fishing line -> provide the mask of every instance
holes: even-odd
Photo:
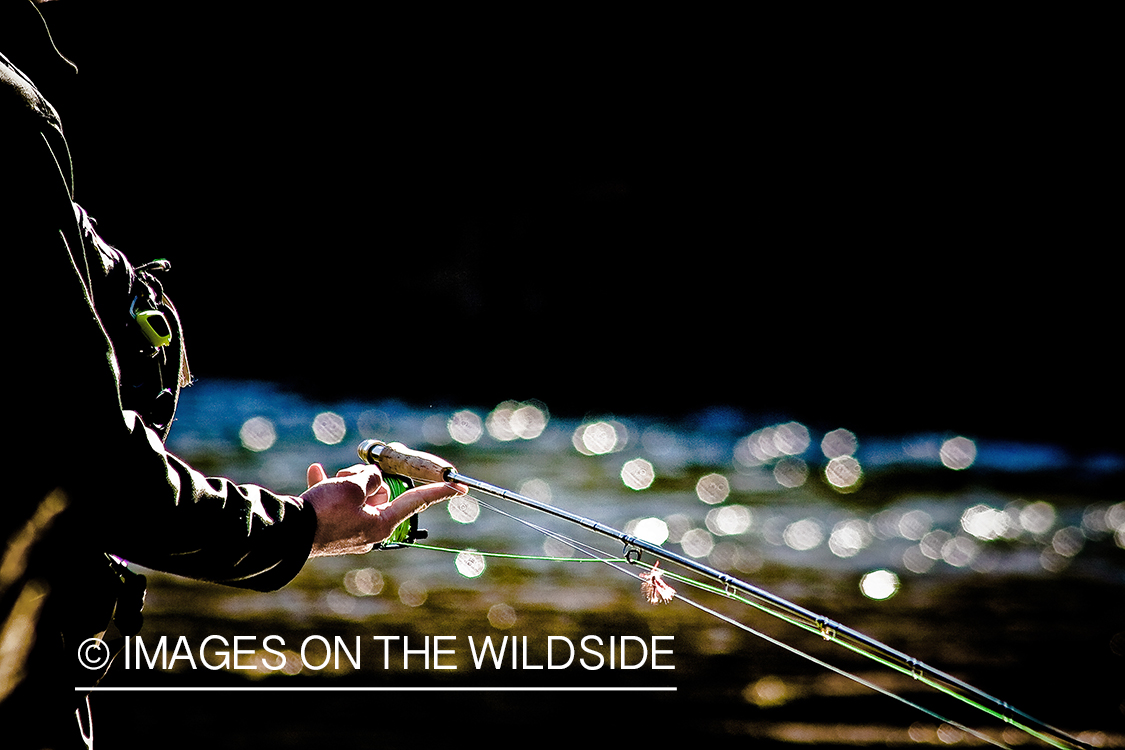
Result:
[[[615,557],[597,548],[542,526],[503,510],[486,502],[476,499],[480,506],[513,520],[554,540],[565,544],[578,552],[582,552],[590,556],[586,558],[573,558],[582,561],[595,561],[604,563],[615,569],[632,577],[639,578],[639,576],[627,568],[621,567],[613,563],[624,562],[629,562],[628,557]],[[561,561],[566,559],[546,557],[544,559],[556,559]]]
[[[465,551],[471,551],[485,558],[496,558],[534,561],[575,563],[594,562],[601,562],[600,558],[582,557],[566,557],[547,555],[535,555],[511,553],[488,552],[471,548],[457,549],[414,542],[403,546],[407,546],[418,549],[458,554]],[[624,557],[615,559],[619,561],[625,561]]]
[[[723,589],[670,571],[665,573],[669,578],[750,606],[810,632],[817,632],[826,640],[834,640],[846,649],[870,659],[897,672],[908,674],[914,679],[926,685],[1022,730],[1035,737],[1051,744],[1058,744],[1041,733],[1016,721],[1012,718],[966,696],[955,692],[941,682],[930,678],[922,670],[907,670],[902,665],[861,648],[845,639],[836,640],[832,633],[812,628],[806,623],[780,612],[765,607],[751,599],[741,596],[729,589]],[[738,621],[724,617],[716,612],[712,612],[717,616],[741,628],[743,626]],[[887,693],[911,705],[915,705],[898,696]],[[937,716],[927,709],[919,707],[927,713]],[[946,719],[942,719],[952,725],[956,723]],[[780,643],[785,649],[790,647]],[[767,637],[772,643],[776,641]],[[694,604],[685,598],[689,604]]]
[[[713,616],[727,623],[872,690],[928,715],[936,720],[998,747],[1011,750],[1007,745],[892,691],[825,661],[792,645],[783,642],[731,617],[704,605],[677,592],[675,597],[700,611]],[[631,557],[614,557],[598,548],[541,526],[474,497],[479,506],[518,522],[533,530],[592,556],[583,558],[570,558],[502,553],[489,553],[473,550],[477,554],[488,557],[528,560],[568,562],[601,562],[616,570],[636,579],[644,578],[631,570],[613,563],[626,562],[652,571],[656,568]],[[683,584],[753,606],[753,602],[700,581],[665,570],[663,574]],[[416,547],[456,553],[461,550],[434,547],[415,543]]]
[[[744,581],[690,558],[590,519],[459,473],[453,465],[435,456],[411,450],[398,443],[388,444],[375,440],[365,440],[358,448],[360,459],[369,464],[378,464],[386,472],[431,482],[452,482],[564,520],[623,543],[627,561],[633,563],[645,552],[722,584],[726,593],[740,592],[739,600],[824,637],[868,658],[907,674],[944,693],[1020,729],[1058,748],[1090,747],[1066,733],[1029,715],[961,680],[934,668],[881,642]]]
[[[892,691],[818,658],[811,654],[772,637],[718,611],[714,610],[677,593],[676,598],[685,603],[764,640],[782,648],[815,664],[847,678],[859,684],[920,711],[943,723],[967,733],[998,747],[1010,750],[1009,746],[982,733],[972,729],[961,723],[943,716],[934,711]],[[669,576],[689,585],[694,585],[704,590],[714,590],[713,588],[688,578],[674,575]]]

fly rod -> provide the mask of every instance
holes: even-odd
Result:
[[[521,505],[583,527],[593,532],[620,542],[625,546],[627,561],[636,564],[644,551],[660,560],[676,564],[721,584],[727,592],[737,591],[752,599],[752,605],[892,668],[1015,726],[1055,747],[1087,750],[1089,746],[1065,732],[1016,709],[1011,705],[881,642],[769,592],[695,560],[591,519],[462,474],[450,463],[434,455],[412,450],[399,443],[366,440],[357,448],[360,459],[368,464],[377,464],[384,473],[408,477],[423,482],[447,482],[458,483],[480,492]]]

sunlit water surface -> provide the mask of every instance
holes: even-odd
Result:
[[[581,420],[552,416],[549,404],[514,402],[438,409],[386,402],[319,403],[261,382],[202,382],[185,391],[169,446],[206,472],[299,494],[308,463],[319,460],[331,471],[357,462],[355,448],[365,437],[394,441],[444,456],[466,475],[525,494],[665,546],[843,623],[956,675],[1099,746],[1123,746],[1125,639],[1125,457],[1111,452],[1077,455],[1058,445],[1005,442],[942,432],[895,435],[860,435],[844,425],[814,425],[717,408],[674,422],[644,415],[593,415]],[[423,513],[427,547],[315,560],[280,593],[253,593],[151,574],[145,637],[242,633],[289,633],[288,645],[311,633],[358,636],[531,638],[526,662],[481,672],[459,651],[455,670],[320,668],[207,672],[174,665],[176,679],[294,680],[292,684],[402,685],[424,683],[515,686],[675,686],[676,693],[649,698],[699,735],[751,737],[781,744],[947,744],[979,741],[949,724],[913,710],[682,602],[649,605],[636,578],[597,562],[575,562],[576,550],[493,509],[504,511],[620,558],[621,545],[540,514],[477,494]],[[673,638],[675,670],[534,670],[549,635],[577,640],[587,635]],[[923,700],[919,684],[749,607],[672,581],[679,593],[914,700]],[[509,692],[495,705],[487,692],[475,698],[515,727],[528,719]],[[1028,738],[972,711],[961,720],[1013,745]],[[276,741],[306,736],[300,723],[270,735]],[[581,694],[572,707],[588,711],[602,699]],[[462,698],[457,705],[469,716],[474,704]]]

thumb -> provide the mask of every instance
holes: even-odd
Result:
[[[313,463],[308,467],[306,475],[307,479],[307,486],[311,488],[314,485],[326,480],[327,476],[323,466],[319,463]]]

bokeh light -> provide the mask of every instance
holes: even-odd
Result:
[[[770,675],[762,678],[745,688],[742,695],[746,701],[762,708],[768,708],[782,705],[794,697],[786,682],[779,677]]]
[[[808,480],[808,467],[805,461],[799,458],[788,456],[778,460],[773,469],[773,476],[777,484],[790,489],[800,487]]]
[[[487,618],[491,626],[497,629],[502,630],[510,629],[517,623],[518,617],[516,611],[511,605],[504,603],[499,603],[492,606],[488,611]]]
[[[266,451],[276,443],[278,436],[273,422],[266,417],[258,416],[246,420],[241,427],[239,434],[242,445],[248,450],[255,452]]]
[[[702,477],[697,481],[695,489],[696,495],[702,502],[712,505],[720,503],[727,499],[730,493],[730,482],[723,474],[711,473]]]
[[[1045,501],[1038,501],[1029,504],[1020,510],[1018,516],[1019,522],[1023,529],[1034,535],[1041,535],[1047,533],[1055,524],[1056,513],[1053,505]]]
[[[385,584],[384,577],[380,571],[374,568],[362,568],[348,571],[344,577],[344,589],[353,596],[375,596],[381,593]]]
[[[945,544],[952,538],[952,534],[942,529],[936,529],[925,534],[920,541],[919,547],[924,555],[930,559],[936,561],[942,559],[942,550]]]
[[[649,488],[655,479],[655,471],[653,465],[648,461],[642,458],[636,458],[625,463],[622,468],[620,474],[622,482],[631,489],[640,491]]]
[[[809,431],[803,424],[794,421],[779,425],[774,429],[773,440],[775,446],[781,454],[791,456],[801,455],[808,449],[811,439]]]
[[[839,492],[850,492],[857,489],[862,478],[862,470],[858,461],[853,456],[841,456],[830,460],[825,469],[825,477],[831,486]]]
[[[859,519],[851,519],[836,523],[829,537],[829,547],[832,553],[838,557],[843,558],[853,557],[868,546],[874,540],[869,524]]]
[[[469,495],[462,495],[451,498],[446,504],[447,510],[450,517],[457,522],[464,524],[473,523],[479,517],[480,509],[478,501],[473,497]]]
[[[807,518],[789,524],[785,529],[782,536],[785,544],[796,551],[806,551],[816,548],[824,541],[824,532],[819,522],[811,518]]]
[[[854,433],[846,429],[838,428],[825,434],[821,442],[821,450],[826,458],[831,459],[854,455],[858,445],[858,441]]]
[[[465,549],[458,553],[455,559],[455,565],[458,573],[467,578],[476,578],[483,574],[486,568],[485,558],[479,551],[471,549]]]
[[[455,442],[465,445],[475,444],[484,435],[484,424],[480,416],[470,410],[460,410],[449,416],[446,427],[449,435]]]
[[[942,464],[948,468],[955,470],[962,470],[967,468],[975,462],[977,451],[975,443],[968,438],[958,436],[945,441],[942,445],[939,453]]]
[[[665,521],[656,517],[645,517],[626,525],[626,532],[642,540],[659,546],[669,539],[669,527]]]
[[[1125,528],[1125,501],[1110,506],[1105,512],[1103,518],[1103,522],[1106,528],[1119,531]]]
[[[920,546],[913,546],[903,551],[902,556],[902,563],[904,567],[912,573],[921,574],[929,572],[933,567],[934,563],[934,559],[925,554]]]
[[[627,439],[627,430],[619,423],[608,421],[599,421],[592,423],[580,425],[572,435],[572,443],[578,452],[588,456],[603,455],[622,449]]]
[[[509,400],[501,403],[492,410],[484,421],[485,428],[491,437],[503,443],[519,439],[532,440],[542,435],[549,421],[547,410],[543,405],[535,403],[524,403]]]
[[[900,581],[896,574],[889,570],[881,569],[863,575],[860,582],[860,589],[863,595],[873,600],[885,600],[895,595],[899,589]]]
[[[752,522],[752,514],[750,509],[741,505],[727,505],[710,510],[705,516],[705,525],[711,533],[721,536],[728,536],[741,534],[749,530]]]
[[[1112,506],[1102,503],[1095,503],[1086,507],[1083,511],[1081,525],[1084,533],[1091,538],[1099,538],[1107,534],[1112,534],[1116,529],[1114,522],[1114,509],[1120,506],[1125,508],[1125,503],[1118,504],[1118,506]]]
[[[957,535],[951,537],[945,541],[940,550],[940,556],[943,561],[952,566],[959,568],[969,566],[977,557],[979,550],[978,542],[967,536]]]
[[[1086,539],[1080,528],[1069,526],[1055,532],[1051,540],[1051,547],[1058,555],[1068,558],[1072,558],[1079,554],[1085,546]]]
[[[965,531],[978,539],[986,541],[997,539],[1002,537],[1008,532],[1009,518],[1006,513],[983,504],[977,504],[963,511],[960,521],[960,525]]]
[[[735,444],[733,450],[733,456],[735,463],[742,467],[751,468],[760,466],[767,460],[759,456],[756,450],[756,446],[754,436],[747,436],[738,440]]]
[[[1107,530],[1111,530],[1114,536],[1115,544],[1120,548],[1125,549],[1125,501],[1110,506],[1106,511],[1103,517],[1103,522]]]
[[[526,440],[532,440],[539,437],[546,429],[548,422],[548,415],[545,409],[537,405],[524,403],[519,405],[512,413],[510,417],[510,425],[513,432],[520,438]]]
[[[915,509],[903,513],[898,522],[897,527],[899,535],[905,539],[919,541],[932,530],[933,520],[929,513],[920,509]]]
[[[346,427],[343,417],[334,412],[326,411],[315,416],[312,426],[312,430],[317,441],[329,445],[336,445],[343,441],[347,433]]]
[[[696,528],[692,528],[687,531],[681,536],[680,541],[681,546],[684,552],[691,557],[700,558],[708,556],[714,548],[714,541],[710,533],[704,529]]]
[[[405,605],[409,607],[421,607],[427,600],[429,595],[429,591],[423,583],[417,580],[411,579],[403,582],[399,587],[397,593],[399,600]]]
[[[519,438],[511,426],[511,417],[518,405],[514,402],[508,401],[500,404],[491,411],[487,416],[484,423],[488,434],[497,441],[506,442]]]
[[[807,450],[811,442],[811,437],[807,427],[798,422],[793,421],[759,429],[737,441],[734,447],[733,455],[736,463],[746,467],[754,467],[769,463],[785,456],[799,456]]]

